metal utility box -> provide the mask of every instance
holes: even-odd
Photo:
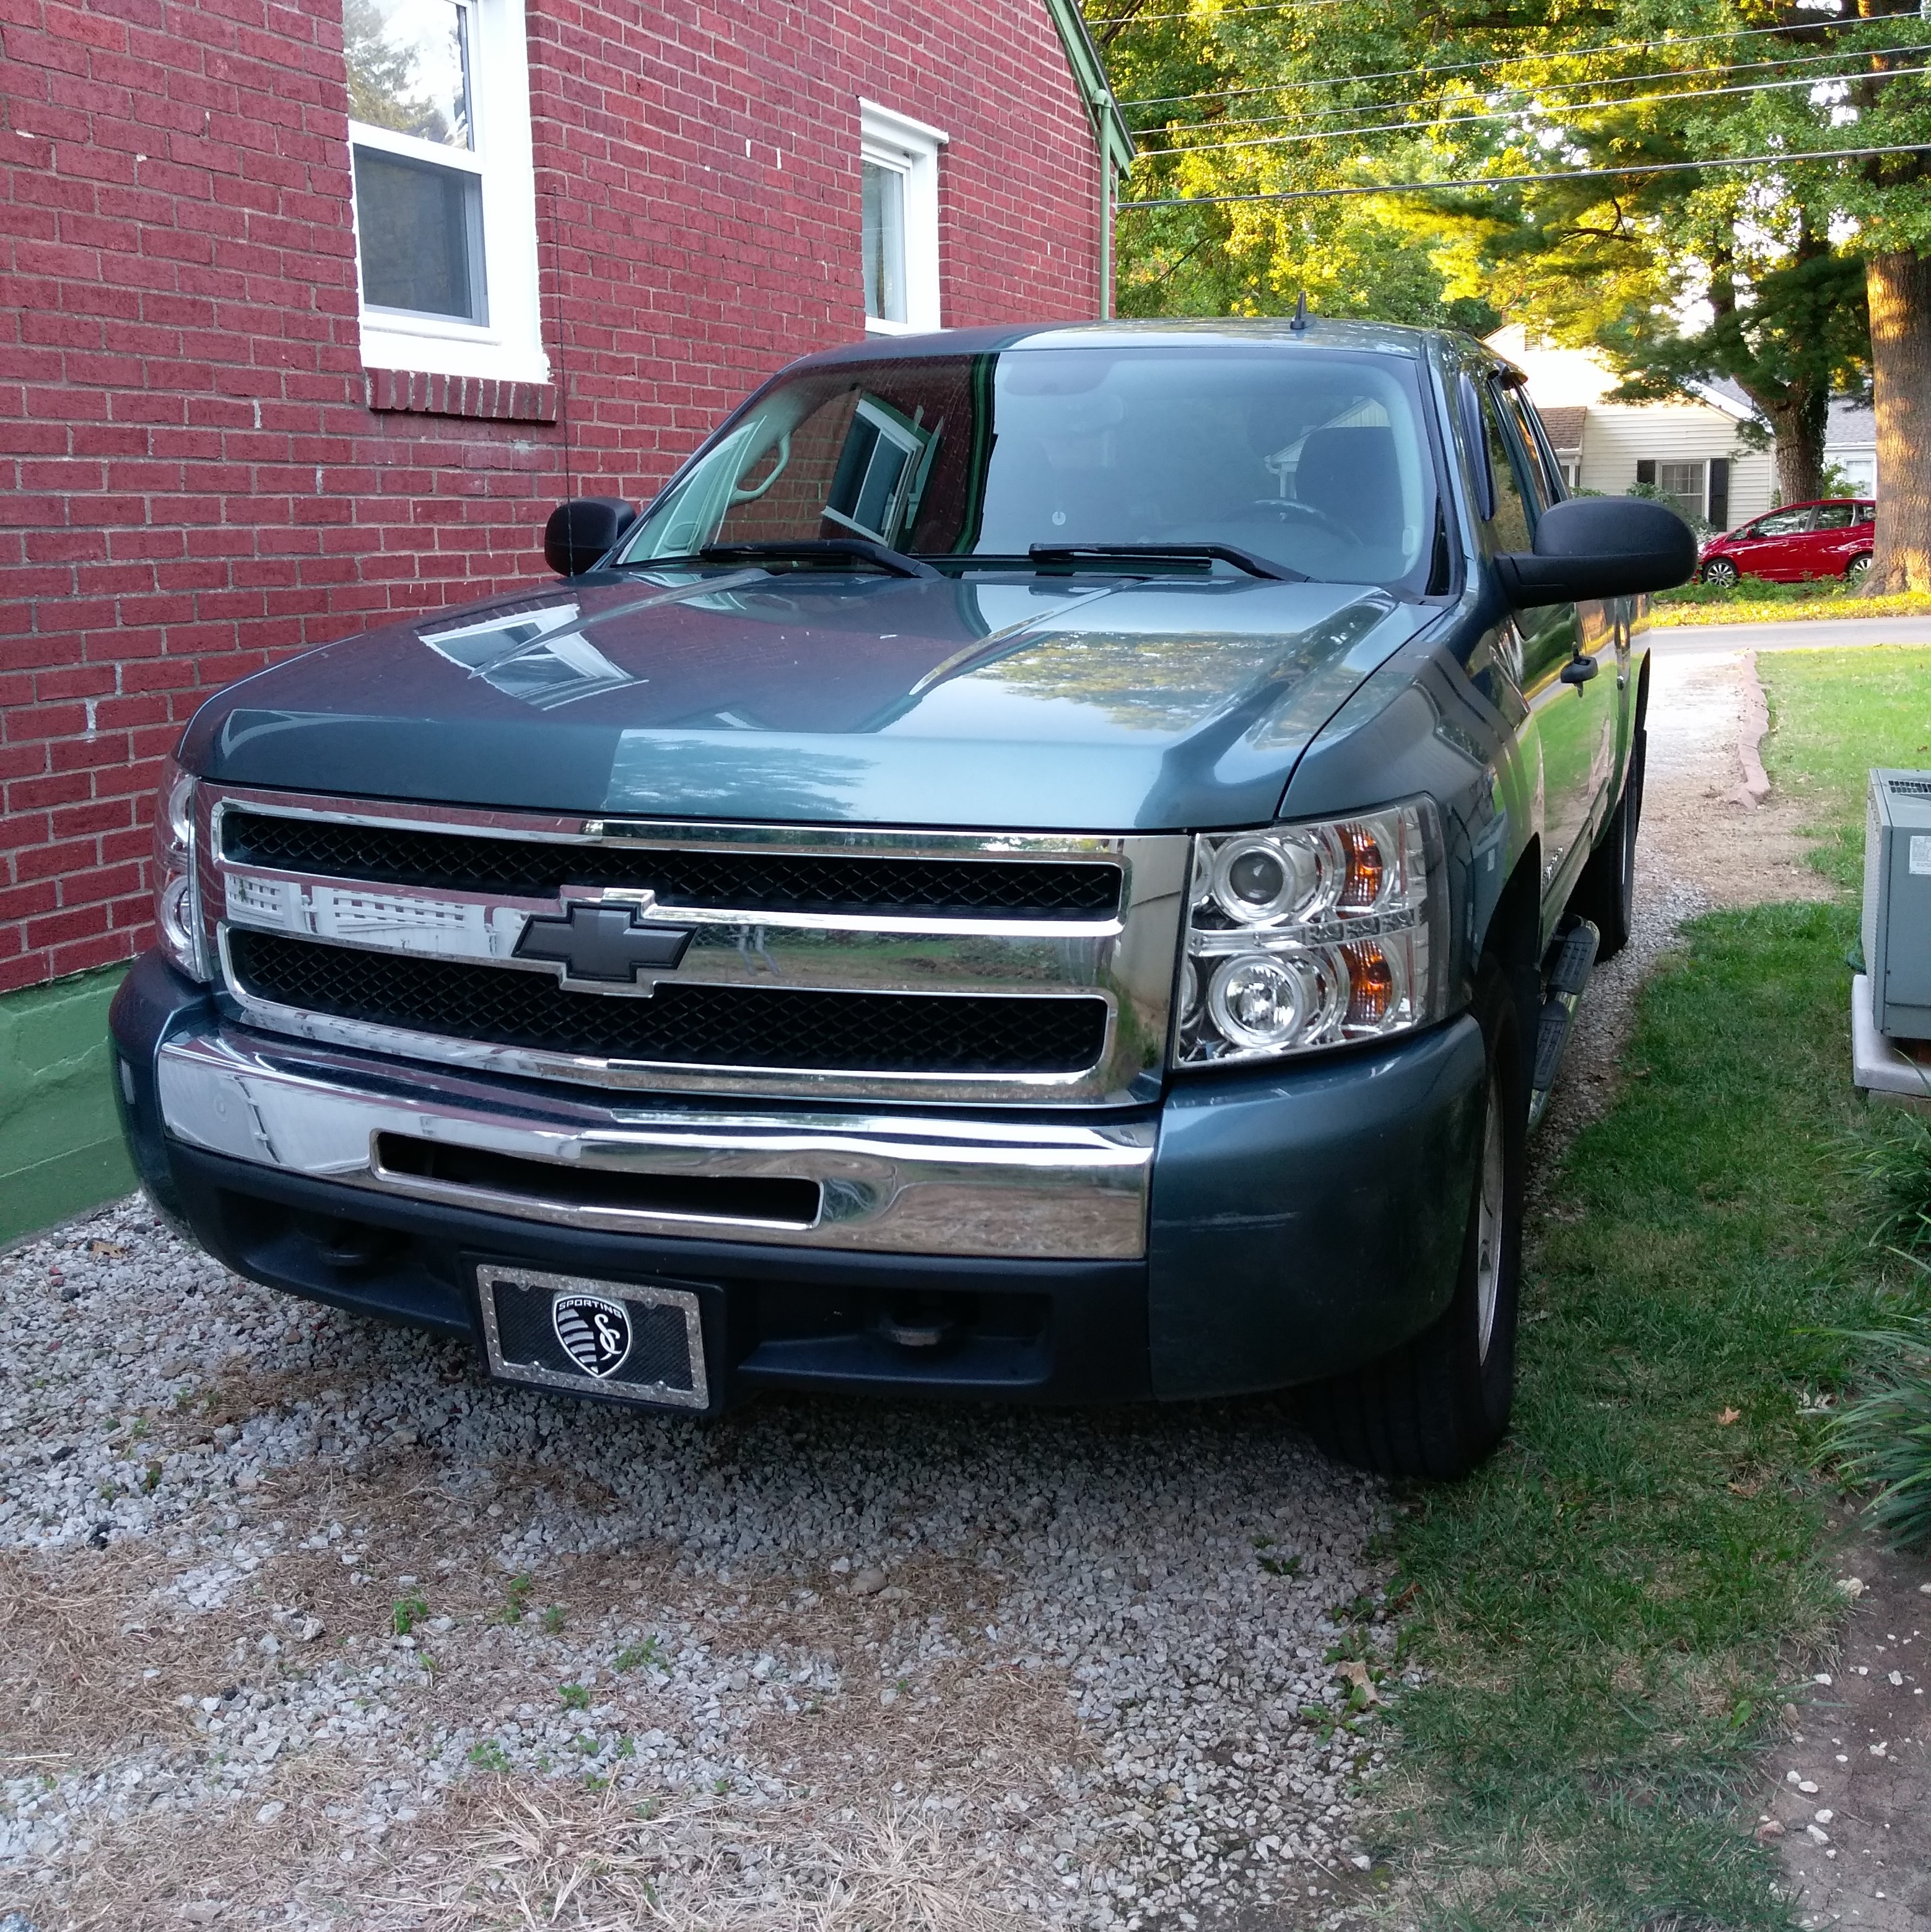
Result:
[[[1931,1040],[1931,772],[1878,769],[1870,772],[1862,924],[1863,952],[1870,986],[1872,1018],[1878,1034],[1894,1039]]]

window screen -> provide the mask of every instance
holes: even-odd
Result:
[[[905,227],[905,174],[901,170],[868,160],[862,164],[863,237],[865,313],[869,319],[902,323],[907,320]]]

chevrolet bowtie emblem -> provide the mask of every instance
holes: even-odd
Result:
[[[631,906],[572,903],[562,918],[530,917],[514,949],[514,957],[561,965],[564,981],[633,986],[678,966],[694,933],[692,928],[645,923]]]

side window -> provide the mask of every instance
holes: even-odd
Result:
[[[1750,532],[1755,537],[1768,537],[1786,536],[1804,532],[1810,528],[1812,512],[1809,506],[1800,508],[1774,512],[1759,519]]]
[[[550,370],[541,348],[536,273],[535,193],[523,0],[345,0],[343,17],[364,365],[523,381],[547,381]]]
[[[940,327],[938,178],[939,153],[949,136],[938,130],[868,101],[861,100],[862,250],[866,330],[874,334],[936,330]]]
[[[1847,528],[1852,524],[1855,506],[1847,501],[1822,504],[1817,508],[1813,528],[1819,531]]]
[[[1555,457],[1546,432],[1525,393],[1518,388],[1504,392],[1504,400],[1524,449],[1529,456],[1541,507],[1561,500],[1567,493],[1562,467]]]
[[[1495,488],[1496,504],[1488,527],[1492,544],[1499,552],[1527,552],[1531,548],[1534,518],[1540,506],[1523,481],[1523,464],[1498,418],[1495,394],[1485,385],[1483,396],[1483,419]]]

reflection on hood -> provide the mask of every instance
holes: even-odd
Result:
[[[591,695],[647,681],[625,673],[581,634],[564,629],[579,622],[580,605],[574,602],[550,604],[445,630],[418,629],[420,640],[448,661],[463,667],[499,691],[544,710]]]

